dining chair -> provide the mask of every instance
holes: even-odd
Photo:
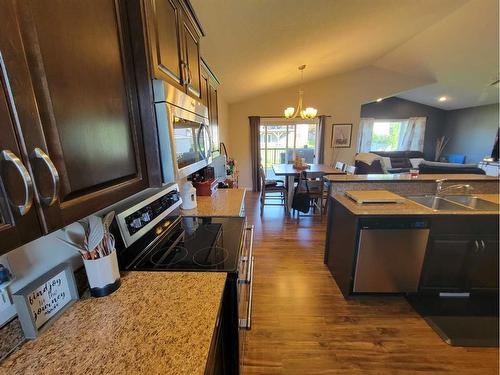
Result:
[[[294,192],[301,192],[299,193],[309,192],[310,202],[309,209],[309,213],[312,208],[312,214],[308,213],[303,215],[300,211],[293,210],[297,212],[297,221],[298,223],[301,217],[307,217],[318,216],[315,213],[317,208],[319,211],[319,215],[322,221],[323,211],[324,189],[323,172],[309,172],[305,171],[301,174],[297,188]]]
[[[285,214],[287,211],[287,199],[288,195],[287,193],[287,189],[284,185],[283,181],[279,180],[267,180],[264,169],[261,164],[259,168],[259,177],[261,190],[260,195],[260,213],[262,217],[265,204],[266,205],[273,206],[285,206]],[[279,203],[270,203],[274,201],[279,201]]]
[[[346,173],[350,175],[354,175],[356,171],[356,167],[352,165],[348,165],[350,166],[347,166],[345,172],[346,170]]]

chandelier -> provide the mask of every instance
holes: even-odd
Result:
[[[294,118],[300,115],[301,118],[306,119],[312,119],[316,117],[317,113],[317,109],[310,107],[303,108],[303,97],[304,91],[300,88],[298,92],[299,94],[299,98],[297,108],[291,107],[286,108],[284,111],[285,118],[289,119]],[[303,75],[306,65],[302,65],[298,67],[298,68],[301,73],[301,87],[303,83]]]

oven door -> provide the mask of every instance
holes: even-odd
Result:
[[[171,174],[172,168],[175,174],[174,178],[178,179],[189,175],[208,165],[211,158],[211,137],[207,119],[196,114],[167,103],[156,103],[156,109],[163,176],[164,183],[169,183],[172,178]]]
[[[243,241],[240,264],[238,275],[238,304],[239,338],[239,348],[240,368],[243,364],[243,361],[245,349],[246,331],[251,329],[252,302],[253,300],[253,289],[255,262],[255,258],[253,254],[254,225],[245,228]]]

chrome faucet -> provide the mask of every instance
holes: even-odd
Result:
[[[465,190],[467,195],[470,195],[473,188],[471,185],[467,184],[462,184],[452,185],[447,187],[443,187],[443,185],[446,181],[446,179],[440,179],[435,181],[437,185],[436,188],[436,196],[439,196],[446,192],[453,190],[463,189]]]

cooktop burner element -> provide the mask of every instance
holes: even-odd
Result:
[[[164,249],[162,248],[152,254],[150,259],[151,263],[155,265],[155,266],[174,265],[182,261],[186,258],[188,254],[188,250],[184,247],[180,246],[175,246],[166,253]]]
[[[228,251],[222,247],[214,246],[215,247],[201,249],[194,254],[193,258],[193,262],[198,265],[204,267],[209,267],[216,266],[222,263],[227,259],[228,255]]]

